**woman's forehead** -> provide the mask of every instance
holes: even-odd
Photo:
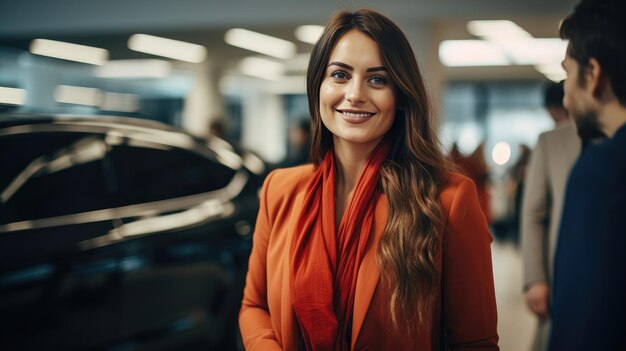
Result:
[[[356,67],[366,66],[369,67],[382,66],[382,62],[378,44],[369,36],[357,30],[354,29],[342,35],[337,41],[329,57],[328,64],[337,61]]]

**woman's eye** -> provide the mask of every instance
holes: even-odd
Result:
[[[335,71],[331,73],[331,77],[332,77],[336,80],[345,80],[349,79],[349,77],[345,72],[341,71]]]
[[[386,83],[387,81],[384,77],[380,76],[374,76],[369,79],[369,82],[375,85],[382,85]]]

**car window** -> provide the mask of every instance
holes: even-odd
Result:
[[[83,133],[48,132],[50,133],[33,133],[4,136],[0,138],[0,164],[3,168],[0,174],[0,224],[73,214],[106,208],[110,207],[110,199],[102,167],[106,153],[106,145],[99,135]]]
[[[112,146],[110,154],[111,168],[115,178],[115,200],[116,206],[122,206],[176,198],[184,196],[199,194],[223,188],[232,180],[235,171],[213,160],[189,150],[166,146],[152,147],[145,145],[135,145],[123,144]]]

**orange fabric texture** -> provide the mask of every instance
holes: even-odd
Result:
[[[389,204],[384,194],[380,195],[375,205],[371,233],[357,273],[351,328],[350,350],[365,350],[498,350],[497,320],[490,248],[491,236],[479,204],[475,186],[469,178],[453,172],[440,194],[440,201],[446,222],[437,263],[441,283],[437,305],[425,325],[407,325],[395,331],[390,322],[389,307],[389,292],[380,282],[380,272],[376,262],[376,250],[386,224],[389,211]],[[266,179],[261,194],[260,208],[256,224],[239,321],[242,338],[247,351],[303,350],[291,298],[292,294],[290,248],[294,239],[296,224],[302,211],[307,186],[316,173],[312,164],[272,172]]]
[[[304,196],[302,210],[297,221],[294,239],[291,244],[290,255],[292,268],[290,278],[292,303],[306,349],[314,351],[331,350],[344,350],[348,348],[346,337],[353,309],[358,271],[370,236],[374,214],[374,208],[380,195],[379,182],[379,169],[388,152],[388,144],[386,140],[379,144],[372,153],[359,177],[349,204],[336,231],[335,200],[336,171],[334,153],[330,150],[310,181]]]

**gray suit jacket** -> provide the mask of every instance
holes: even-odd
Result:
[[[557,237],[561,216],[567,180],[571,169],[580,153],[581,143],[573,121],[549,131],[541,134],[535,150],[532,155],[528,172],[523,196],[521,226],[522,249],[524,261],[524,287],[527,288],[529,283],[536,281],[551,281],[552,268]]]

